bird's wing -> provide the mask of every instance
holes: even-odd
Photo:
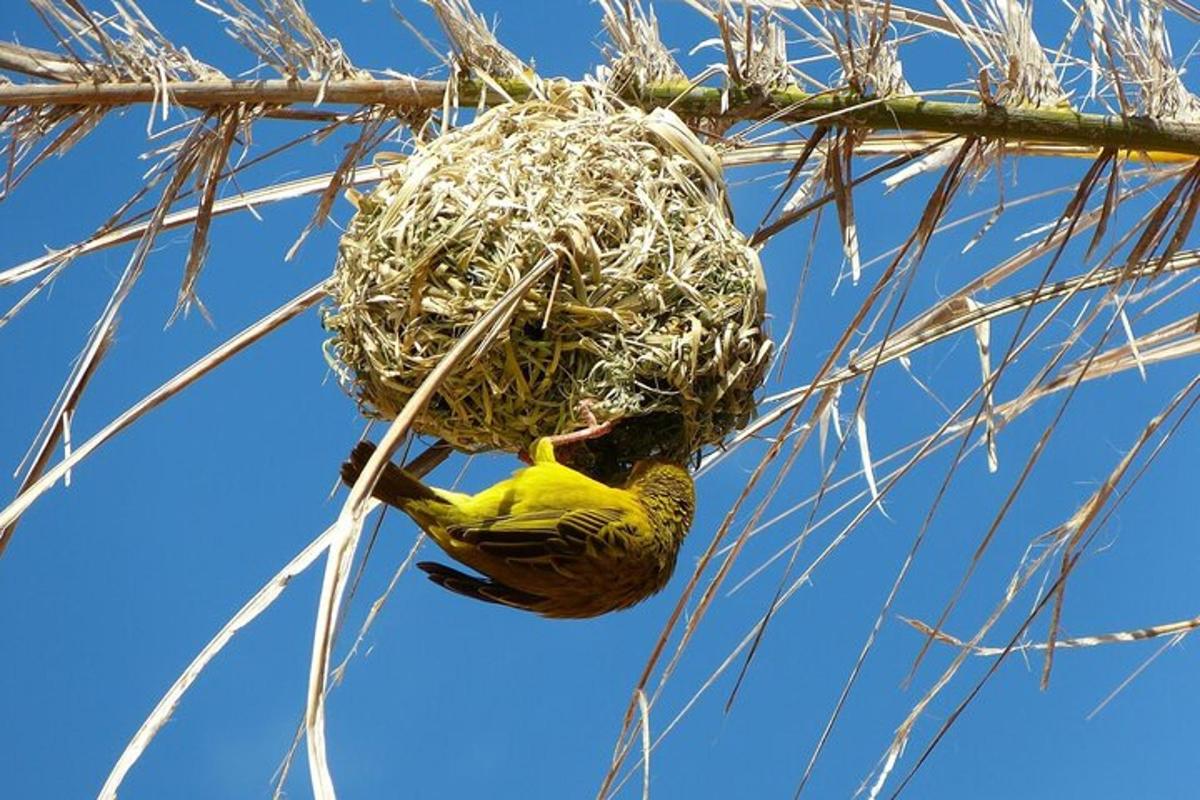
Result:
[[[418,562],[417,567],[424,571],[432,582],[450,591],[478,600],[524,609],[534,610],[547,599],[542,596],[518,590],[493,580],[476,577],[436,562]]]
[[[451,538],[464,542],[489,555],[526,563],[541,562],[567,566],[572,559],[586,558],[613,548],[625,549],[628,540],[637,535],[636,527],[623,510],[612,508],[591,508],[524,513],[481,520],[467,525],[447,527],[447,532]]]

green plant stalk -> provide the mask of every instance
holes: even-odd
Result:
[[[917,131],[1027,142],[1047,142],[1134,151],[1147,150],[1200,156],[1200,125],[1149,119],[1082,113],[1066,108],[1006,108],[980,103],[934,101],[912,96],[883,99],[862,98],[846,92],[815,94],[795,89],[776,90],[760,95],[736,87],[729,90],[728,111],[719,114],[721,89],[706,87],[689,88],[685,82],[677,84],[659,84],[643,88],[635,99],[644,107],[670,106],[679,113],[740,119],[763,118],[773,115],[782,122],[800,122],[833,116],[829,123],[874,130]]]
[[[683,115],[725,119],[729,121],[772,118],[793,124],[817,119],[855,128],[968,135],[1022,142],[1048,142],[1098,148],[1111,147],[1126,151],[1147,151],[1200,156],[1200,125],[1170,121],[1081,113],[1065,108],[1006,108],[982,103],[933,101],[911,96],[882,99],[862,98],[846,92],[814,94],[791,88],[761,93],[736,87],[725,90],[678,81],[653,84],[626,93],[624,99],[643,108],[669,107]],[[35,83],[0,85],[0,107],[51,105],[112,106],[155,102],[164,87],[172,101],[183,106],[205,108],[246,102],[273,105],[308,104],[372,104],[410,108],[440,108],[447,88],[446,82],[412,79],[309,81],[270,80],[256,81],[225,80],[163,83]],[[460,105],[494,104],[507,101],[502,93],[476,80],[461,82],[457,88]],[[534,93],[527,80],[509,78],[493,83],[515,101],[529,100]],[[542,84],[550,90],[566,81],[552,81]]]

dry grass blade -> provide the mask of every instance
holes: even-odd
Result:
[[[129,223],[92,237],[82,242],[52,251],[42,256],[0,271],[0,287],[21,282],[51,271],[80,256],[139,239],[147,232],[150,222]],[[262,204],[292,199],[325,191],[335,178],[334,173],[325,173],[245,192],[239,192],[236,196],[213,202],[210,217],[246,210]],[[164,216],[159,227],[160,232],[194,223],[200,215],[200,207],[194,207],[173,212]],[[358,168],[348,182],[355,186],[379,181],[387,169],[383,167]]]
[[[1003,418],[1008,418],[1023,411],[1032,403],[1051,393],[1064,390],[1078,381],[1102,377],[1158,362],[1194,356],[1200,351],[1200,336],[1192,314],[1139,338],[1138,356],[1128,344],[1110,350],[1067,367],[1051,379],[1045,379],[1035,388],[999,407],[996,414]]]
[[[751,237],[751,241],[755,243],[766,240],[762,234],[767,222],[787,196],[795,182],[808,163],[809,159],[830,130],[827,126],[816,126],[812,132],[806,139],[802,148],[796,156],[785,180],[772,203],[764,214],[754,233]],[[729,162],[724,162],[727,167]]]
[[[10,43],[0,44],[0,68],[23,72],[57,83],[69,81],[100,87],[136,83],[152,86],[152,103],[161,103],[165,113],[168,104],[167,85],[172,82],[189,81],[202,82],[225,77],[220,72],[167,41],[134,2],[117,0],[111,14],[99,20],[73,0],[30,0],[32,7],[61,46],[62,54],[50,53]],[[61,155],[95,128],[111,108],[85,104],[59,105],[51,103],[26,106],[9,118],[0,117],[0,143],[7,139],[8,160],[1,199],[11,193],[15,186],[49,156]],[[48,139],[57,128],[60,133]]]
[[[940,146],[953,138],[945,135],[913,132],[906,132],[902,134],[873,133],[858,144],[855,151],[858,156],[925,154],[935,146]],[[807,146],[807,140],[749,144],[733,141],[722,155],[722,161],[728,167],[740,167],[794,161]],[[1091,146],[1067,145],[1044,142],[1007,141],[992,144],[993,150],[1008,156],[1030,156],[1048,158],[1065,158],[1094,160],[1100,153],[1102,148]],[[1159,165],[1192,164],[1194,157],[1164,152],[1124,151],[1119,154],[1123,162],[1144,162]]]
[[[92,328],[85,345],[31,449],[30,467],[22,483],[22,492],[37,480],[40,470],[48,460],[49,453],[61,438],[68,435],[67,427],[90,380],[101,361],[117,327],[119,311],[140,277],[167,212],[188,176],[192,173],[203,153],[204,127],[202,121],[194,124],[187,138],[180,144],[171,177],[125,269],[100,316]],[[11,539],[15,521],[0,523],[0,555]]]
[[[885,275],[890,277],[915,243],[912,260],[907,272],[906,279],[891,313],[875,360],[866,371],[866,379],[859,395],[854,414],[859,445],[863,463],[862,473],[867,480],[871,500],[834,543],[841,540],[871,509],[880,507],[881,493],[875,486],[865,428],[865,404],[869,386],[879,365],[879,356],[893,334],[897,319],[915,275],[916,267],[960,183],[963,167],[976,147],[977,141],[969,137],[962,145],[927,203],[919,223],[893,261]],[[818,510],[832,479],[832,474],[848,440],[843,437],[831,462],[823,476],[803,531],[794,544],[790,558],[771,603],[758,628],[726,707],[732,703],[770,620],[783,600],[790,592],[787,587],[801,545],[813,528]],[[911,561],[910,554],[865,644],[814,750],[796,792],[800,794],[827,741],[872,646],[878,631]],[[908,466],[919,460],[925,452],[923,447]],[[792,586],[800,585],[801,580],[797,580]],[[895,485],[898,476],[888,486]],[[907,473],[907,466],[899,474]]]
[[[875,288],[880,290],[895,272],[915,242],[915,248],[896,301],[892,308],[877,356],[867,369],[853,415],[856,425],[856,437],[863,460],[863,472],[872,496],[872,504],[868,508],[877,506],[879,499],[873,476],[865,426],[865,404],[869,388],[880,361],[879,356],[893,335],[897,319],[916,274],[916,267],[959,185],[963,167],[976,145],[975,138],[968,138],[962,145],[929,199],[919,223]],[[726,705],[727,710],[732,704],[769,623],[780,602],[802,543],[811,529],[822,500],[848,439],[843,437],[824,474],[803,533],[798,538],[790,559],[752,645]],[[843,335],[843,340],[861,321],[867,309],[865,303],[859,317]],[[833,395],[827,389],[823,395],[823,401]],[[748,539],[753,522],[743,534]],[[874,326],[873,322],[864,336],[869,335]],[[817,416],[824,410],[818,407]]]
[[[0,552],[8,541],[8,533],[33,502],[91,453],[135,421],[250,345],[317,303],[326,296],[323,284],[318,284],[299,295],[228,340],[220,346],[170,379],[130,408],[74,450],[57,465],[21,491],[0,514],[0,548]]]
[[[861,260],[857,225],[855,219],[851,187],[853,180],[851,173],[853,161],[854,138],[852,134],[843,131],[831,147],[829,155],[825,160],[826,179],[834,198],[842,234],[843,255],[849,263],[852,283],[857,285],[861,272]]]
[[[977,3],[981,13],[976,13],[971,2],[963,0],[963,9],[974,23],[974,27],[965,26],[956,16],[954,20],[959,39],[975,56],[980,68],[980,81],[985,86],[995,83],[995,93],[989,92],[989,101],[1007,107],[1027,105],[1068,107],[1067,95],[1062,89],[1055,65],[1038,40],[1032,18],[1034,3],[1009,0],[983,0]],[[975,35],[982,28],[992,31],[990,36]],[[942,2],[941,7],[949,13],[948,4]]]
[[[1144,671],[1166,651],[1182,642],[1192,631],[1188,630],[1177,633],[1167,640],[1146,659],[1093,709],[1084,719],[1089,722],[1098,714]]]
[[[610,43],[602,48],[608,62],[608,75],[600,75],[613,90],[619,93],[630,87],[640,87],[649,83],[684,78],[684,73],[669,49],[661,39],[658,21],[651,6],[648,13],[643,8],[641,0],[599,0],[602,16],[602,22]]]
[[[997,430],[1001,429],[1029,409],[1039,400],[1068,387],[1076,380],[1087,381],[1110,377],[1120,372],[1135,369],[1136,365],[1126,345],[1102,353],[1079,364],[1069,366],[1051,380],[1047,380],[1035,391],[1025,391],[1015,398],[997,406]],[[890,495],[903,477],[924,458],[968,434],[969,422],[954,422],[977,398],[982,390],[978,389],[950,414],[938,430],[876,461],[876,467],[886,464],[907,453],[915,452],[903,465],[888,473],[880,483],[880,498]],[[1190,316],[1139,337],[1139,345],[1148,355],[1148,362],[1200,355],[1200,334]],[[865,503],[852,520],[846,523],[830,544],[796,577],[781,595],[779,605],[788,601],[798,590],[809,582],[816,569],[841,545],[876,503],[864,488],[818,522],[806,527],[802,537],[816,530],[856,503]],[[655,739],[652,751],[673,731],[704,693],[708,691],[740,655],[758,638],[763,622],[760,618]],[[910,549],[865,646],[868,651],[922,542],[919,537]],[[751,535],[757,535],[817,500],[814,495],[755,528]],[[742,581],[749,581],[766,566],[794,550],[800,540],[796,539],[782,548]],[[854,472],[829,487],[835,488],[860,479],[862,472]],[[635,773],[631,772],[615,786],[614,793]],[[893,754],[887,758],[894,763],[898,755]],[[728,544],[718,555],[734,547]],[[922,630],[933,629],[921,622]],[[810,759],[809,773],[816,761]]]
[[[1097,270],[983,304],[958,295],[943,304],[935,317],[924,316],[906,328],[884,347],[875,349],[857,358],[829,379],[830,383],[846,381],[865,372],[877,353],[882,363],[909,355],[924,346],[965,330],[978,329],[998,318],[1052,300],[1075,295],[1080,292],[1114,285],[1124,281],[1153,277],[1200,267],[1200,251],[1189,251],[1177,255],[1165,264],[1157,260],[1130,264],[1104,270]],[[989,370],[984,377],[990,386],[994,384]],[[793,390],[781,397],[797,394],[800,390]]]
[[[483,17],[471,7],[470,0],[426,0],[433,10],[445,33],[450,39],[455,52],[455,67],[466,74],[474,71],[489,79],[532,75],[532,71],[500,42]]]
[[[114,765],[98,795],[98,800],[116,800],[118,790],[128,773],[145,751],[157,733],[169,720],[183,696],[205,668],[236,634],[268,608],[283,591],[291,580],[311,566],[328,547],[336,531],[335,526],[331,526],[311,542],[248,601],[201,650],[184,671],[171,686],[139,728]],[[367,506],[367,513],[378,505],[378,501],[372,500]]]
[[[701,572],[706,568],[715,548],[719,544],[750,491],[755,487],[768,463],[774,459],[786,439],[799,412],[815,385],[811,384],[809,390],[803,393],[788,415],[781,432],[756,468],[744,490],[732,507],[703,557],[697,565],[695,573],[661,635],[643,672],[638,688],[642,688],[660,655],[680,611],[690,595]],[[943,210],[951,193],[949,186],[954,184],[954,178],[943,179],[943,183],[928,204],[923,220],[892,263],[872,289],[855,317],[842,333],[840,340],[817,373],[818,378],[827,373],[846,346],[852,335],[893,277],[895,270],[913,242],[919,240],[923,242],[918,249],[922,249]],[[658,695],[672,671],[708,605],[712,599],[757,522],[780,486],[782,479],[814,426],[809,423],[800,429],[802,436],[794,443],[790,454],[775,481],[728,553],[726,559],[706,589],[696,613],[692,616],[676,649],[676,653],[660,677]],[[623,762],[629,746],[623,747],[620,743],[629,727],[632,715],[632,707],[626,713],[624,727],[618,741],[618,749],[610,769],[600,790],[600,797],[605,796]],[[819,420],[834,395],[827,391],[822,393],[822,398],[814,414]],[[761,639],[766,625],[756,627],[755,640]],[[959,153],[963,157],[970,151],[972,143],[968,142]],[[772,608],[780,601],[780,595],[776,594]]]
[[[256,0],[261,16],[239,0],[197,0],[197,5],[215,14],[226,23],[228,34],[286,79],[348,80],[365,77],[365,73],[354,67],[337,40],[326,37],[314,21],[301,0]]]
[[[886,14],[891,21],[907,23],[939,33],[952,36],[956,39],[960,37],[961,26],[946,16],[918,9],[896,5],[890,2],[876,3],[869,0],[742,0],[746,5],[783,11],[794,10],[801,5],[823,9],[837,9],[879,17]],[[980,29],[974,29],[974,33],[980,36],[993,35],[991,31]],[[721,0],[702,0],[714,5]],[[695,4],[701,0],[684,0],[690,4]]]
[[[1138,438],[1114,468],[1105,483],[1074,516],[1057,530],[1059,542],[1074,540],[1080,545],[1073,550],[1069,562],[1024,620],[1003,651],[942,724],[912,768],[890,796],[894,799],[901,793],[1010,652],[1017,648],[1021,637],[1045,607],[1055,596],[1086,548],[1102,528],[1093,524],[1101,507],[1113,500],[1109,511],[1124,498],[1200,400],[1200,376],[1196,376],[1175,395],[1161,412],[1149,420]],[[951,664],[915,706],[898,730],[889,749],[889,755],[901,753],[915,722],[987,633],[1037,567],[1059,548],[1053,546],[1039,556],[1020,581],[1014,580],[1005,598],[968,644],[960,650]],[[1151,450],[1144,464],[1121,493],[1114,496],[1117,485],[1123,480],[1137,457],[1151,442],[1160,429],[1178,411],[1177,417]],[[869,795],[870,800],[877,798],[890,771],[886,769],[880,772]],[[940,625],[932,629],[940,631]]]
[[[734,85],[757,92],[765,92],[778,88],[797,85],[796,79],[801,77],[789,62],[785,32],[778,18],[772,13],[753,13],[749,7],[743,5],[740,14],[733,3],[721,2],[716,5],[715,22],[718,28],[726,62],[728,76]]]
[[[1158,273],[1189,269],[1200,266],[1200,250],[1181,253],[1164,264],[1157,262],[1129,262],[1123,266],[1106,270],[1095,269],[1084,275],[1018,293],[982,306],[965,315],[954,309],[965,307],[960,303],[973,292],[1009,275],[1068,239],[1063,230],[1053,237],[1006,261],[905,326],[893,338],[881,357],[877,346],[822,380],[782,392],[767,398],[767,403],[776,402],[775,406],[763,412],[745,428],[735,435],[725,448],[706,456],[701,463],[700,474],[712,468],[742,444],[759,435],[804,401],[813,391],[844,383],[865,372],[877,358],[882,363],[905,357],[925,345],[1015,311],[1034,307],[1044,300],[1073,297],[1077,292],[1115,284],[1127,279],[1151,277]],[[1021,346],[1007,354],[1007,361],[1025,348]],[[894,256],[902,248],[897,248],[889,255]],[[1046,327],[1043,322],[1034,333]],[[1030,400],[1041,399],[1037,393]]]
[[[1086,648],[1110,644],[1136,642],[1166,636],[1173,636],[1200,628],[1200,616],[1189,619],[1141,628],[1058,640],[1054,647],[1067,649]],[[1031,650],[1047,650],[1050,646],[1050,642],[1023,643],[1010,648],[972,645],[943,631],[935,633],[932,627],[919,620],[901,617],[902,621],[926,635],[933,633],[938,642],[969,650],[972,655],[983,657],[1001,656],[1008,652],[1017,652]]]
[[[874,480],[866,434],[865,405],[869,387],[880,362],[879,357],[893,334],[899,314],[915,277],[917,265],[959,185],[963,167],[976,145],[976,139],[968,138],[962,145],[928,201],[918,225],[875,288],[880,290],[896,271],[914,243],[916,247],[897,299],[891,311],[878,353],[868,369],[855,408],[856,437],[862,456],[863,470],[872,498],[869,508],[878,507],[880,499]],[[848,440],[843,437],[823,476],[804,531],[797,540],[773,598],[763,618],[726,705],[727,710],[731,707],[769,623],[781,602],[801,545],[811,530],[821,503]],[[867,309],[865,303],[859,317],[843,335],[843,340],[861,321]],[[747,527],[742,539],[748,539],[756,518]],[[832,728],[832,718],[822,738],[822,745]],[[823,403],[833,396],[827,388],[823,395]],[[815,413],[819,417],[824,408],[819,407]],[[857,666],[850,682],[857,673]],[[834,720],[838,712],[835,708]]]
[[[1109,281],[1129,278],[1129,269],[1124,270],[1114,270],[1103,277]],[[1080,285],[1089,281],[1097,277],[1094,273],[1083,277],[1082,279],[1069,282],[1076,285]],[[1142,265],[1150,267],[1153,270],[1154,265]]]
[[[98,796],[98,800],[116,800],[118,789],[130,770],[141,757],[157,733],[169,720],[184,695],[200,674],[229,642],[238,633],[270,606],[280,596],[291,580],[311,566],[330,544],[335,528],[331,525],[289,562],[242,607],[201,650],[163,696],[135,734],[115,764]],[[412,473],[420,476],[432,469],[441,459],[436,457],[430,458],[428,449],[405,467]],[[372,608],[372,613],[360,634],[360,639],[382,602],[382,598]],[[411,559],[411,555],[401,566],[389,587],[389,591]],[[365,513],[370,514],[380,503],[372,498],[367,504]],[[442,449],[442,459],[447,453]]]
[[[1185,88],[1180,68],[1175,65],[1163,13],[1163,5],[1155,2],[1141,2],[1135,7],[1127,0],[1110,0],[1104,3],[1089,3],[1089,21],[1095,33],[1090,43],[1093,50],[1093,85],[1109,81],[1122,112],[1157,119],[1195,121],[1200,118],[1200,99]],[[1100,73],[1100,64],[1108,63],[1108,75]],[[1097,48],[1097,39],[1104,43],[1102,48]]]
[[[1170,226],[1167,220],[1169,216],[1176,222],[1175,232],[1165,247],[1159,263],[1165,264],[1175,255],[1191,228],[1200,202],[1200,162],[1179,181],[1146,222],[1143,234],[1131,251],[1132,256],[1140,259],[1149,254],[1165,237]],[[1054,647],[1065,598],[1066,578],[1075,548],[1078,544],[1088,516],[1099,512],[1098,505],[1094,502],[1080,512],[1082,516],[1075,526],[1075,533],[1063,548],[1063,559],[1055,593],[1041,682],[1043,690],[1048,686],[1054,655]],[[1126,320],[1124,307],[1132,293],[1132,288],[1118,303],[1114,320]],[[1135,341],[1131,338],[1130,351],[1141,369],[1142,363]],[[1098,353],[1104,338],[1096,347],[1091,357]],[[1105,339],[1112,326],[1111,321],[1103,334]],[[1103,487],[1110,492],[1112,487]]]
[[[892,17],[892,10],[889,2],[867,7],[856,4],[828,4],[823,2],[811,4],[813,11],[806,14],[811,21],[822,20],[818,26],[825,38],[824,46],[834,51],[840,64],[841,82],[861,97],[887,97],[910,94],[913,90],[904,77],[902,61],[899,56],[899,39],[888,35]]]
[[[9,197],[20,183],[48,158],[63,155],[97,126],[107,114],[106,109],[40,106],[0,117],[0,145],[7,139],[7,163],[4,170],[3,186],[0,190],[0,201]],[[50,134],[57,129],[59,133],[50,139]]]
[[[365,514],[367,500],[384,466],[422,409],[445,379],[493,328],[501,322],[532,286],[558,264],[557,256],[551,254],[534,266],[485,313],[478,318],[439,363],[396,417],[353,486],[333,527],[334,531],[328,554],[315,626],[305,723],[311,785],[317,800],[332,800],[336,797],[325,744],[325,704],[335,627],[350,567]]]
[[[425,539],[424,533],[418,533],[408,553],[393,573],[392,577],[382,593],[374,600],[348,651],[331,673],[330,690],[341,684],[349,665],[400,579],[408,570]],[[439,440],[404,465],[404,470],[421,478],[448,458],[453,450],[444,440]],[[279,800],[285,796],[284,788],[292,767],[295,755],[304,739],[305,722],[302,714],[291,744],[272,779],[275,785],[272,796],[273,800]],[[358,570],[347,594],[347,603],[352,601],[370,555],[370,544],[360,561]],[[372,544],[385,518],[386,514],[381,514],[372,533]],[[339,628],[344,620],[345,612],[339,622]]]
[[[979,642],[1030,579],[1059,548],[1051,547],[1014,575],[1005,596],[966,648],[962,648],[952,664],[915,707],[898,731],[872,790],[872,798],[879,792],[911,734],[912,724],[932,699],[948,682],[967,655]],[[905,781],[909,781],[949,728],[998,667],[1001,660],[1014,649],[1027,628],[1054,595],[1065,574],[1061,573],[1055,583],[1040,600],[989,670],[941,728]],[[1179,407],[1182,401],[1200,382],[1198,377],[1175,396],[1164,412],[1150,421],[1138,442],[1126,455],[1112,474],[1124,473],[1133,459],[1169,414]],[[1198,397],[1191,400],[1167,433],[1163,435],[1142,466],[1111,505],[1103,520],[1108,519],[1138,481],[1196,404]],[[1061,544],[1074,533],[1073,523],[1078,517],[1078,513],[1072,521],[1059,526],[1050,536]],[[1103,521],[1088,536],[1085,546],[1092,541],[1103,526]],[[1082,547],[1072,559],[1071,568],[1078,560]],[[903,783],[892,797],[898,795],[903,788]]]
[[[288,252],[285,260],[291,260],[312,230],[324,224],[338,195],[348,186],[353,183],[360,160],[395,132],[399,125],[391,114],[382,109],[377,109],[360,122],[362,128],[357,138],[345,148],[345,153],[337,168],[330,177],[328,184],[322,192],[312,217]]]
[[[1105,165],[1115,157],[1114,151],[1106,151],[1092,164],[1046,241],[1051,242],[1061,231],[1062,237],[1040,280],[1036,291],[1043,291],[1067,244],[1075,232],[1086,203]],[[958,585],[947,602],[937,623],[940,627],[954,608],[1010,507],[1015,500],[1043,450],[1055,423],[1051,423],[1027,459],[1021,473],[976,549]],[[1014,359],[1014,354],[1032,310],[1031,306],[1024,310],[1005,353],[985,386],[994,386]],[[942,483],[921,527],[922,533],[929,528],[961,460],[966,443],[970,436],[970,432],[964,439]],[[933,640],[927,638],[916,657],[906,682],[911,681]],[[983,418],[985,407],[982,403],[971,424],[972,431]],[[1065,402],[1057,414],[1060,418],[1066,407]]]
[[[1032,407],[1038,401],[1064,390],[1078,381],[1092,381],[1155,363],[1200,355],[1200,334],[1191,315],[1138,337],[1137,348],[1142,357],[1135,356],[1128,344],[1111,349],[1067,367],[1052,378],[1044,380],[1036,388],[1023,390],[1017,397],[995,407],[995,427],[998,432]],[[978,387],[957,410],[948,413],[948,421],[935,432],[897,450],[874,463],[876,467],[890,463],[907,452],[927,448],[925,455],[941,449],[968,432],[970,422],[954,422],[969,405],[977,400],[984,387]],[[752,531],[752,536],[757,536],[813,503],[817,498],[813,495],[778,514]],[[824,517],[814,528],[818,527],[859,501],[869,499],[869,491],[864,489]],[[896,478],[918,461],[919,457],[885,476],[879,496],[888,495]],[[792,550],[794,542],[776,551],[769,559],[750,573],[739,585],[753,578],[767,566]],[[861,469],[842,478],[829,488],[839,488],[862,477]]]
[[[807,442],[809,432],[816,426],[813,421],[837,416],[836,403],[838,391],[827,389],[822,392],[815,409],[797,437],[776,481],[768,495],[760,504],[736,541],[729,548],[725,566],[729,566],[757,527],[762,514]],[[754,635],[724,707],[726,714],[731,710],[765,634],[767,627],[787,595],[786,588],[787,580],[803,543],[811,529],[811,523],[804,530],[790,549],[791,555],[785,572],[765,612],[755,627]],[[835,464],[839,461],[842,449],[847,441],[846,437],[839,437],[839,448],[822,476],[817,498],[814,502],[814,512],[827,487]]]
[[[140,238],[147,232],[154,209],[127,218],[126,214],[153,186],[148,184],[129,200],[97,231],[85,241],[50,251],[44,255],[0,272],[0,287],[30,279],[44,273],[44,277],[21,297],[9,310],[0,315],[0,328],[5,325],[44,289],[77,257]],[[387,168],[371,166],[354,168],[348,176],[330,173],[275,184],[261,189],[238,192],[235,196],[195,207],[169,213],[161,221],[160,232],[191,223],[198,225],[183,284],[187,288],[189,274],[194,280],[199,264],[192,258],[198,253],[203,256],[205,248],[197,246],[207,239],[207,232],[200,234],[200,220],[230,213],[319,192],[327,196],[332,185],[357,185],[378,181]],[[302,142],[321,137],[345,121],[341,119],[270,149],[254,157],[240,161],[236,167],[214,173],[217,163],[227,161],[228,151],[223,139],[205,172],[206,177],[202,189],[203,200],[209,200],[218,180],[233,179],[239,172],[276,156]],[[256,116],[242,118],[247,123],[261,115],[256,110]],[[188,296],[181,293],[181,301]]]
[[[607,796],[629,751],[630,743],[626,742],[635,711],[636,691],[644,689],[686,604],[741,507],[764,473],[768,465],[777,457],[799,414],[815,387],[815,382],[797,401],[787,415],[781,430],[751,475],[745,488],[731,507],[696,567],[691,578],[651,652],[626,712],[612,762],[598,793],[601,800]],[[902,261],[915,243],[919,257],[955,190],[961,165],[976,143],[971,139],[964,143],[952,169],[948,171],[927,204],[921,220],[899,253],[869,292],[853,318],[843,330],[837,343],[816,373],[818,381],[828,374],[899,269]],[[800,435],[774,482],[761,500],[720,567],[706,588],[695,611],[689,620],[672,659],[662,671],[655,697],[660,693],[721,585],[768,504],[780,487],[789,467],[816,425],[811,422],[802,427]],[[818,420],[834,395],[827,390],[822,392],[812,419]],[[756,636],[761,638],[765,625],[758,629]],[[777,595],[772,604],[772,609],[781,597]]]
[[[194,302],[203,313],[204,307],[196,294],[195,287],[202,269],[207,249],[208,235],[212,219],[217,190],[236,134],[242,123],[241,109],[235,108],[222,113],[216,121],[214,135],[216,144],[206,154],[205,163],[202,167],[203,177],[200,201],[196,209],[193,236],[175,309],[169,321],[173,321],[181,311],[185,313]]]
[[[642,760],[643,770],[643,800],[649,800],[650,794],[650,761],[651,741],[649,721],[649,706],[644,692],[638,690],[637,696],[640,713],[643,756]]]
[[[761,245],[786,228],[794,224],[825,205],[836,200],[838,194],[832,190],[819,197],[794,208],[797,199],[808,195],[803,186],[793,196],[776,219],[768,224],[761,224],[750,240],[752,244]],[[852,179],[846,188],[848,191],[880,175],[897,169],[953,141],[955,137],[939,137],[917,149],[903,152],[895,158],[875,167]],[[725,164],[730,165],[730,158],[726,157]]]
[[[72,60],[55,53],[10,42],[0,42],[0,70],[19,73],[51,81],[76,82],[87,79],[88,71]]]
[[[636,712],[638,694],[644,692],[673,632],[707,568],[741,508],[771,463],[778,455],[800,411],[798,405],[783,422],[781,435],[777,437],[750,476],[745,486],[727,513],[698,562],[655,643],[635,687],[618,736],[612,761],[597,794],[597,800],[607,799],[632,744],[626,741]],[[676,651],[676,661],[703,613],[697,612],[688,621],[687,627]],[[715,578],[701,601],[701,610],[715,595],[717,583]],[[737,553],[731,553],[721,574],[726,571]],[[669,665],[660,681],[660,689],[670,671]]]
[[[342,681],[349,663],[355,655],[400,579],[408,570],[425,539],[423,534],[419,533],[408,553],[395,570],[385,589],[372,603],[364,620],[356,634],[354,641],[343,658],[331,673],[332,685],[339,685]],[[411,465],[406,465],[406,469],[411,473],[419,476],[421,473],[412,471]],[[443,448],[444,455],[448,456],[450,451]]]

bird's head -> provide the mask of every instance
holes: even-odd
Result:
[[[693,520],[695,508],[694,482],[688,469],[684,466],[667,461],[652,459],[635,462],[625,488],[637,494],[648,507],[681,523],[685,533]]]

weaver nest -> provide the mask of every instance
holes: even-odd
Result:
[[[420,145],[369,194],[350,196],[358,209],[342,239],[329,290],[336,306],[325,313],[330,360],[367,415],[392,419],[456,341],[528,270],[550,255],[557,266],[529,291],[484,351],[455,369],[420,415],[414,428],[468,451],[524,448],[535,438],[578,428],[584,401],[600,419],[620,420],[612,434],[577,447],[567,458],[601,478],[616,476],[634,460],[654,455],[683,461],[747,422],[769,360],[771,344],[764,331],[765,289],[760,262],[730,218],[719,159],[672,112],[613,108],[605,101],[575,91],[552,100],[503,105],[481,114],[472,124]]]

